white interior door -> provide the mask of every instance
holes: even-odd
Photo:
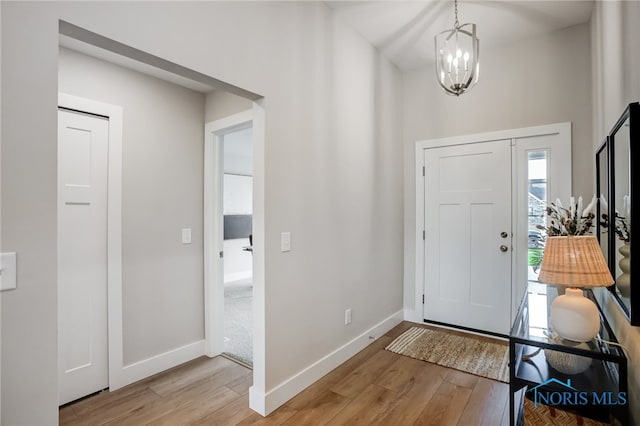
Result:
[[[107,188],[108,120],[87,114],[60,109],[58,115],[58,295],[59,321],[59,404],[63,404],[108,387],[107,288]]]
[[[508,334],[510,325],[511,277],[511,140],[507,139],[480,143],[424,149],[425,178],[424,213],[425,232],[424,269],[424,318],[427,320],[501,334]]]

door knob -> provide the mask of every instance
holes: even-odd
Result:
[[[503,238],[503,239],[508,237],[508,233],[504,231],[500,233],[501,238]]]
[[[505,245],[501,245],[500,247],[500,251],[502,252],[506,252],[508,251],[508,247]]]

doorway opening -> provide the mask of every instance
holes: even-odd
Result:
[[[253,385],[250,389],[250,407],[262,412],[265,381],[264,345],[264,110],[261,96],[60,20],[60,44],[65,56],[67,68],[61,88],[105,106],[121,105],[118,116],[113,110],[96,113],[109,118],[109,135],[126,133],[128,149],[122,150],[121,141],[113,146],[109,139],[107,229],[107,273],[108,387],[112,391],[203,355],[214,357],[224,351],[211,351],[213,300],[225,300],[215,296],[207,272],[212,247],[206,247],[212,235],[201,228],[207,213],[202,188],[203,177],[202,152],[202,119],[237,107],[226,102],[225,93],[241,98],[244,106],[236,111],[251,108],[248,122],[253,125],[252,208],[253,259],[251,275],[253,287],[250,318],[254,338],[252,342]],[[132,131],[132,126],[155,121],[175,125],[177,115],[163,119],[158,118],[162,110],[184,104],[190,108],[180,108],[179,117],[188,131],[166,131],[150,134],[155,128],[146,127],[147,133]],[[112,100],[117,93],[107,88],[106,79],[94,81],[106,69],[122,78],[108,81],[119,82],[127,76],[128,90],[118,90],[117,95],[126,101]],[[185,102],[166,102],[167,96],[137,96],[143,85],[150,88],[164,87]],[[132,111],[142,111],[154,117],[141,119]],[[78,72],[80,61],[93,72]],[[223,225],[213,231],[222,240]],[[140,206],[153,210],[141,215]],[[125,128],[122,123],[125,114],[129,119]],[[72,105],[67,108],[82,111],[86,110]],[[185,117],[193,109],[198,113]],[[148,301],[161,299],[162,304]],[[140,74],[133,78],[131,71]],[[122,185],[126,194],[120,194]],[[148,320],[153,313],[155,321]]]
[[[252,302],[253,298],[252,231],[253,158],[252,135],[252,126],[227,133],[222,136],[223,154],[223,258],[224,314],[224,355],[252,369],[253,363]]]
[[[259,202],[259,194],[256,190],[257,152],[261,146],[257,128],[255,108],[210,122],[205,125],[204,221],[205,237],[204,243],[205,261],[205,299],[209,305],[206,310],[206,352],[208,356],[224,355],[250,368],[262,359],[258,352],[261,348],[257,345],[261,330],[256,319],[261,317],[261,306],[256,302],[262,289],[259,283],[260,268],[256,268],[261,259],[259,250],[255,250],[262,240],[259,225],[255,219]]]

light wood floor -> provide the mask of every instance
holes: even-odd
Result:
[[[255,424],[284,425],[439,425],[488,425],[495,426],[508,424],[508,385],[395,354],[384,349],[394,338],[415,324],[404,322],[298,395],[265,419],[248,408],[248,392],[252,378],[251,371],[224,358],[201,358],[113,392],[105,392],[68,405],[60,409],[60,425],[242,425]]]

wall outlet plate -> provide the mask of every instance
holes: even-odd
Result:
[[[191,244],[192,242],[192,235],[191,228],[183,228],[182,231],[182,243],[185,244]]]
[[[286,252],[291,251],[291,233],[289,232],[282,232],[281,235],[281,252]]]

